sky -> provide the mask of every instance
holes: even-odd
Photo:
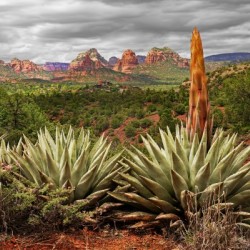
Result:
[[[0,59],[9,62],[12,58],[29,59],[36,63],[53,62],[69,62],[75,58],[77,54],[94,47],[107,59],[112,56],[120,57],[125,49],[132,49],[139,55],[145,55],[153,47],[170,47],[184,57],[190,58],[189,50],[191,34],[194,27],[197,26],[201,34],[205,55],[235,52],[250,52],[250,0],[133,0],[30,0],[0,0]]]

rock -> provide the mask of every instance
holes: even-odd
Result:
[[[46,71],[51,71],[49,72],[58,71],[67,71],[69,67],[69,63],[53,62],[47,62],[43,65],[43,69]]]
[[[31,61],[29,60],[20,60],[16,58],[13,58],[9,64],[13,70],[17,73],[27,73],[31,72],[40,71],[41,69],[40,67]]]
[[[165,47],[163,48],[153,48],[149,51],[145,60],[145,63],[148,64],[153,64],[159,62],[168,61],[166,60],[172,59],[177,66],[181,68],[188,68],[189,66],[189,60],[185,58],[179,57],[181,56],[169,48]]]
[[[118,59],[118,58],[114,56],[110,58],[109,59],[108,64],[111,68],[112,67],[117,63]]]
[[[143,64],[145,62],[146,56],[140,55],[135,56],[137,57],[138,61],[139,64]]]
[[[138,60],[135,54],[132,50],[128,49],[123,52],[122,59],[119,59],[113,69],[113,70],[118,71],[125,73],[131,73],[134,68],[139,64],[138,61]]]
[[[6,63],[2,60],[0,60],[0,65],[2,65]]]
[[[108,66],[108,62],[101,56],[95,48],[94,48],[85,52],[78,54],[77,58],[72,61],[69,66],[69,70],[72,71],[90,71]]]

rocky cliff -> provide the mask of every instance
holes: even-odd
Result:
[[[9,64],[12,69],[17,73],[24,73],[35,72],[41,70],[41,68],[37,65],[31,61],[29,60],[20,60],[16,58],[13,58]]]
[[[125,73],[131,73],[134,68],[139,64],[138,61],[138,60],[134,52],[133,51],[128,49],[123,52],[122,59],[119,59],[115,65],[113,69],[113,70],[118,71]]]
[[[108,66],[108,62],[99,54],[97,50],[93,48],[85,52],[78,54],[78,56],[70,63],[69,68],[70,71],[89,71],[101,68],[106,67]]]
[[[169,60],[173,60],[174,64],[181,68],[188,68],[189,66],[189,60],[185,58],[180,57],[179,54],[178,54],[169,48],[165,47],[163,48],[153,48],[149,51],[145,60],[145,63],[148,64],[152,64]]]
[[[55,71],[67,71],[69,67],[69,63],[53,62],[46,62],[43,66],[43,70],[52,72]]]

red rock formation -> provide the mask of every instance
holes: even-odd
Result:
[[[0,65],[3,65],[4,63],[4,61],[2,60],[0,60]]]
[[[152,64],[169,60],[169,59],[174,61],[175,64],[179,67],[184,68],[188,68],[189,66],[189,60],[185,58],[180,57],[179,54],[168,48],[165,47],[161,49],[159,48],[154,48],[149,51],[145,61],[146,64]]]
[[[69,70],[74,71],[84,71],[91,70],[95,69],[95,62],[91,60],[88,54],[86,54],[84,58],[81,60],[74,60],[70,63]]]
[[[91,49],[87,51],[79,54],[76,59],[75,59],[70,63],[69,70],[74,72],[75,71],[79,71],[83,72],[88,71],[93,71],[93,70],[105,67],[108,65],[108,62],[100,55],[96,49]]]
[[[138,60],[134,52],[133,51],[128,49],[129,50],[124,51],[122,57],[122,59],[119,59],[113,69],[113,70],[118,71],[120,71],[124,73],[131,73],[134,68],[139,64],[138,61]]]
[[[16,59],[12,59],[9,65],[10,65],[13,70],[17,73],[27,73],[31,72],[40,71],[40,67],[31,61],[29,60],[21,60],[14,58]]]

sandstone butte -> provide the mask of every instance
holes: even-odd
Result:
[[[12,69],[17,73],[27,73],[31,72],[40,71],[41,69],[41,67],[29,60],[20,60],[16,58],[13,58],[9,64]]]
[[[101,56],[95,48],[93,48],[85,52],[80,53],[70,64],[69,66],[69,70],[74,72],[75,71],[79,71],[83,72],[90,71],[108,66],[108,62]]]
[[[188,68],[189,66],[189,60],[185,58],[180,57],[179,54],[178,54],[169,48],[165,47],[163,48],[153,48],[149,51],[145,60],[145,63],[151,65],[149,64],[153,64],[159,62],[167,61],[168,59],[172,59],[175,64],[176,65],[181,68]]]
[[[113,66],[113,70],[118,71],[125,73],[131,73],[134,68],[139,64],[138,61],[138,60],[135,54],[132,50],[128,49],[123,52],[122,59],[118,59],[118,60],[114,67]]]

